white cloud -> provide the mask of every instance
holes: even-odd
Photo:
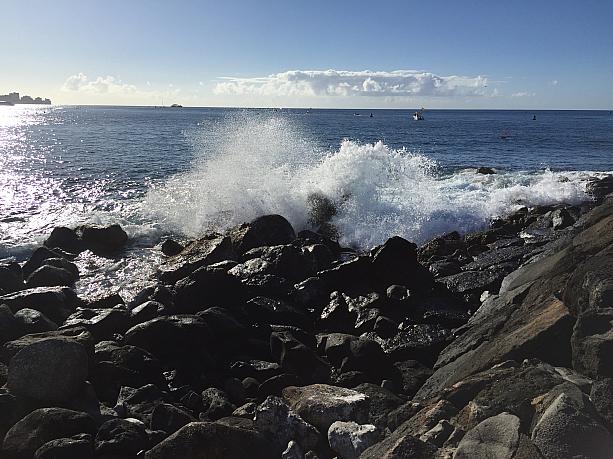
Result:
[[[440,96],[444,97],[465,96],[481,96],[490,95],[486,88],[488,78],[480,76],[473,77],[452,75],[442,76],[427,72],[408,70],[384,71],[298,70],[292,70],[263,77],[245,78],[221,77],[214,89],[214,93],[220,95],[290,96],[296,97],[339,96],[399,97],[418,96]]]
[[[532,93],[524,91],[520,91],[512,94],[511,97],[517,98],[522,97],[532,97],[536,95],[535,93]]]
[[[99,76],[94,80],[90,80],[85,74],[80,72],[67,78],[62,88],[63,91],[75,91],[93,94],[132,94],[137,91],[136,87],[133,85],[126,84],[114,76]]]
[[[553,80],[549,83],[553,86],[557,86],[559,82],[557,81],[559,80]]]

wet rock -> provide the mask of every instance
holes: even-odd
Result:
[[[258,406],[256,402],[248,402],[243,405],[239,406],[232,414],[233,417],[240,417],[248,419],[253,420]]]
[[[211,236],[200,239],[191,243],[179,252],[167,260],[159,266],[160,278],[163,282],[169,283],[173,283],[189,275],[199,268],[217,263],[226,260],[235,260],[236,256],[233,250],[230,238],[216,235]]]
[[[594,178],[589,181],[586,187],[586,192],[592,196],[596,201],[601,202],[608,194],[613,193],[613,175],[608,175],[600,179]]]
[[[52,231],[49,237],[43,242],[44,246],[53,249],[58,248],[66,252],[75,254],[80,253],[83,249],[83,244],[79,237],[74,230],[64,227],[55,227]]]
[[[252,221],[252,222],[230,230],[230,235],[233,245],[238,253],[242,254],[253,248],[265,246],[283,245],[291,243],[296,237],[295,233],[290,223],[283,217],[279,215],[264,215]]]
[[[45,287],[64,286],[70,286],[76,281],[76,277],[69,271],[63,268],[45,264],[33,272],[28,278],[26,284],[27,288]]]
[[[323,384],[315,384],[310,386],[298,387],[288,387],[283,390],[283,397],[293,410],[308,422],[318,428],[322,432],[326,432],[331,424],[336,420],[353,421],[363,424],[367,421],[369,405],[367,395],[351,390]]]
[[[10,391],[15,394],[45,402],[62,402],[74,396],[87,377],[88,367],[88,357],[84,347],[73,341],[55,338],[45,340],[31,344],[18,352],[10,361],[7,385]]]
[[[58,250],[52,250],[46,247],[39,247],[34,251],[30,257],[23,266],[22,271],[23,279],[27,279],[34,271],[44,265],[47,259],[53,259],[64,258],[63,253]]]
[[[257,430],[265,434],[276,447],[280,451],[284,449],[290,441],[294,440],[299,443],[300,447],[305,450],[316,448],[320,441],[320,434],[318,430],[304,420],[296,413],[279,397],[269,396],[264,402],[257,407],[254,419],[254,424]]]
[[[99,309],[79,308],[67,318],[61,328],[76,327],[81,327],[85,328],[92,333],[96,340],[101,340],[111,338],[115,334],[124,334],[132,325],[130,314],[125,305],[119,305],[109,309]]]
[[[71,438],[61,438],[56,440],[52,440],[46,443],[36,450],[34,455],[35,459],[72,459],[76,458],[83,459],[94,459],[94,450],[90,435],[78,435]],[[80,437],[89,437],[87,438],[78,438]]]
[[[115,253],[122,249],[128,243],[128,235],[117,223],[106,227],[100,226],[83,226],[77,227],[75,231],[85,248],[90,250],[95,253],[103,256]]]
[[[244,253],[243,257],[246,261],[242,264],[248,267],[250,262],[254,260],[258,263],[254,266],[245,270],[255,272],[259,271],[264,274],[275,274],[283,277],[293,282],[301,281],[317,272],[312,266],[315,263],[304,256],[304,251],[299,248],[292,245],[278,245],[255,248]],[[258,268],[258,264],[263,265],[266,268]],[[232,270],[239,270],[240,264]],[[325,246],[321,246],[325,251],[329,251]],[[307,251],[312,259],[313,254]],[[244,278],[245,274],[239,275]]]
[[[176,241],[170,238],[168,238],[162,243],[161,248],[162,253],[167,257],[171,257],[179,254],[185,249],[182,245]]]
[[[573,368],[578,371],[593,378],[600,376],[613,377],[613,307],[596,311],[588,311],[579,316],[574,328],[572,339]]]
[[[0,304],[6,304],[14,313],[21,309],[26,308],[34,309],[42,313],[52,321],[57,324],[63,323],[66,318],[75,310],[79,302],[75,292],[66,287],[41,287],[24,290],[6,295],[0,296]]]
[[[378,316],[376,320],[374,325],[373,330],[378,336],[384,339],[389,338],[396,334],[398,330],[398,323],[387,317],[383,316]]]
[[[28,308],[23,308],[15,313],[14,317],[16,321],[15,325],[22,334],[30,334],[39,333],[56,330],[59,327],[38,311]]]
[[[575,220],[568,210],[564,208],[553,211],[551,216],[552,218],[552,225],[555,230],[563,229],[575,223]]]
[[[297,442],[292,440],[292,441],[288,442],[286,449],[281,453],[281,459],[304,459],[305,455],[303,450]]]
[[[545,458],[575,457],[608,458],[613,447],[613,441],[609,432],[598,420],[586,398],[582,400],[566,393],[561,393],[551,403],[539,418],[532,432],[532,440]]]
[[[20,334],[20,332],[17,320],[15,318],[13,313],[9,307],[5,305],[0,305],[0,344],[3,344],[7,341],[17,338]]]
[[[247,457],[275,457],[277,453],[271,443],[264,439],[262,435],[252,430],[212,423],[202,423],[198,422],[188,424],[154,447],[145,454],[145,459],[161,459],[181,457],[205,457],[209,459],[243,459]]]
[[[174,302],[175,310],[180,313],[193,313],[204,310],[211,306],[218,306],[227,307],[233,309],[244,302],[246,298],[246,288],[237,278],[231,275],[223,268],[212,266],[206,266],[196,270],[186,277],[176,282]]]
[[[349,292],[362,291],[369,288],[372,282],[372,266],[370,258],[365,256],[360,256],[338,264],[331,268],[318,273],[318,277],[324,282],[330,292],[337,290],[345,292]]]
[[[40,447],[50,441],[63,438],[67,438],[81,433],[94,434],[97,429],[93,420],[88,414],[60,408],[42,408],[33,411],[18,422],[8,431],[4,439],[2,452],[9,457],[20,459],[30,459]]]
[[[432,276],[428,270],[418,263],[417,258],[417,248],[415,244],[411,243],[400,237],[394,237],[389,239],[381,246],[375,250],[372,256],[372,265],[374,274],[379,282],[385,288],[390,285],[395,284],[403,285],[412,290],[420,291],[431,287],[433,283]]]
[[[436,325],[423,324],[410,325],[403,329],[393,336],[387,339],[382,339],[375,333],[368,333],[362,336],[377,342],[392,361],[398,361],[410,359],[416,359],[427,364],[433,364],[439,353],[449,343],[450,330]]]
[[[496,172],[493,168],[487,167],[482,166],[482,167],[477,168],[476,171],[479,174],[488,175],[492,174],[496,174]]]
[[[460,443],[454,455],[454,459],[462,459],[466,458],[474,459],[495,457],[502,459],[511,459],[518,447],[520,422],[519,418],[509,413],[502,413],[498,415],[488,418],[466,433]]]
[[[312,329],[312,321],[304,311],[284,301],[259,296],[249,300],[245,305],[245,311],[251,323],[260,324],[268,324],[291,325],[306,329]]]
[[[221,390],[214,388],[208,388],[202,392],[203,414],[205,418],[214,421],[226,416],[230,416],[236,407],[230,400],[226,393]]]
[[[134,456],[140,451],[148,448],[148,438],[145,430],[145,426],[142,422],[135,419],[113,419],[105,422],[100,427],[95,438],[95,447],[96,455],[104,457],[105,456],[115,457],[123,455]]]
[[[167,315],[168,311],[165,305],[156,301],[149,300],[133,308],[130,312],[131,317],[134,324],[142,323],[155,318],[163,315]]]
[[[78,343],[83,346],[89,356],[93,356],[94,342],[93,336],[85,329],[81,327],[74,327],[72,328],[60,329],[53,331],[28,335],[22,337],[5,343],[0,350],[0,359],[7,364],[19,351],[32,344],[56,338]]]
[[[0,290],[1,290],[7,293],[11,293],[20,290],[24,288],[23,276],[22,269],[20,265],[16,263],[9,263],[0,265]]]
[[[363,451],[378,441],[380,435],[376,427],[372,424],[360,425],[354,422],[335,421],[330,427],[327,434],[330,447],[333,451],[339,454],[342,459],[357,459]]]

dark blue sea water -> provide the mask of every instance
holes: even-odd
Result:
[[[395,234],[420,242],[440,232],[452,230],[468,231],[485,225],[492,216],[503,214],[520,205],[581,201],[587,198],[584,187],[589,177],[613,170],[613,114],[603,111],[532,111],[426,110],[423,121],[413,121],[410,110],[253,110],[206,108],[50,107],[0,107],[0,256],[21,259],[56,226],[90,222],[123,224],[133,239],[129,258],[110,261],[86,255],[81,261],[93,274],[79,286],[88,294],[101,287],[133,292],[142,277],[153,272],[160,255],[153,246],[167,233],[180,238],[194,237],[210,229],[221,229],[271,211],[285,215],[297,229],[308,226],[308,198],[312,193],[324,194],[340,207],[335,221],[344,243],[367,248]],[[487,176],[474,173],[477,166],[496,167],[498,174]]]

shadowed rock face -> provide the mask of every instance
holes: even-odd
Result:
[[[586,306],[581,306],[590,295],[576,287],[577,281],[569,282],[579,271],[582,278],[589,277],[584,268],[590,265],[590,258],[608,252],[613,241],[613,200],[609,200],[589,214],[580,222],[574,233],[556,243],[535,262],[526,265],[505,278],[499,294],[486,300],[462,330],[460,336],[442,352],[435,366],[436,371],[418,392],[416,400],[425,400],[435,395],[445,388],[477,372],[508,359],[537,358],[557,365],[571,366],[572,359],[571,338],[576,317]],[[588,271],[597,277],[602,278],[602,270]],[[602,285],[602,279],[594,284]],[[575,346],[580,347],[578,337]],[[585,318],[580,323],[587,323]]]

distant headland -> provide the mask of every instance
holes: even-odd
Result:
[[[43,99],[40,97],[36,97],[34,98],[28,95],[20,96],[18,92],[14,92],[4,95],[0,95],[0,105],[5,105],[28,104],[40,104],[49,105],[51,104],[51,100],[47,98]]]

